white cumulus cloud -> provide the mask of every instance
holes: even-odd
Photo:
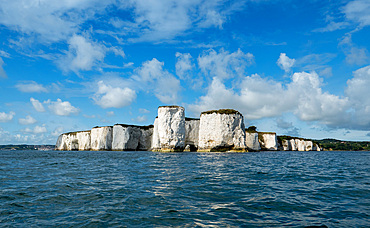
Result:
[[[15,86],[19,91],[28,93],[32,93],[36,92],[37,93],[44,92],[48,92],[48,91],[43,85],[39,84],[34,81],[27,81],[19,83]]]
[[[133,0],[123,5],[127,8],[131,8],[135,11],[134,23],[128,21],[124,21],[120,19],[114,19],[114,25],[120,27],[140,35],[136,40],[144,41],[170,40],[183,34],[189,30],[195,28],[204,28],[215,27],[222,28],[223,23],[226,21],[227,15],[234,11],[243,9],[242,4],[238,4],[237,8],[234,3],[219,1],[187,0],[155,0],[151,1],[141,0]]]
[[[14,30],[31,36],[35,36],[40,40],[44,42],[55,42],[66,39],[70,35],[79,31],[79,25],[94,17],[95,13],[104,10],[106,6],[112,3],[112,1],[101,1],[97,0],[85,1],[72,1],[68,0],[54,1],[24,0],[16,0],[12,1],[0,1],[0,23]]]
[[[26,133],[36,134],[40,134],[48,132],[47,131],[47,130],[45,126],[36,126],[32,129],[28,128],[23,129],[22,131]]]
[[[136,70],[136,75],[133,76],[133,80],[135,80],[139,87],[144,90],[148,88],[153,88],[150,90],[154,91],[155,95],[161,102],[166,103],[172,103],[178,101],[178,93],[181,88],[179,80],[166,70],[163,69],[164,63],[159,61],[154,57],[152,60],[144,62],[141,67]]]
[[[207,94],[199,98],[197,103],[189,106],[190,110],[196,113],[206,110],[225,108],[231,108],[239,110],[244,114],[245,118],[252,120],[268,117],[276,117],[288,112],[292,112],[300,119],[306,121],[319,121],[325,124],[332,126],[340,123],[348,118],[345,113],[348,108],[348,98],[341,98],[335,95],[323,92],[321,88],[322,84],[321,80],[315,72],[308,73],[304,72],[292,74],[291,82],[285,85],[275,81],[264,78],[256,74],[245,77],[238,88],[229,88],[217,78],[213,78],[212,82],[208,88]]]
[[[286,53],[280,53],[279,59],[277,61],[278,66],[287,73],[288,71],[289,73],[291,69],[294,65],[295,61],[295,59],[292,59],[287,56]]]
[[[33,130],[33,133],[38,134],[44,133],[48,131],[47,130],[45,126],[35,126]]]
[[[349,123],[357,128],[362,130],[366,130],[370,129],[370,92],[368,88],[370,84],[370,66],[366,66],[357,70],[353,74],[353,78],[347,81],[347,87],[345,92],[349,99],[351,103],[351,107],[350,114],[352,115],[353,123]]]
[[[308,73],[304,72],[296,73],[292,76],[292,82],[288,86],[290,92],[299,99],[298,108],[297,106],[295,112],[301,120],[310,121],[320,121],[325,124],[330,125],[334,125],[346,119],[345,111],[348,107],[348,98],[341,98],[335,95],[327,93],[322,91],[322,81],[319,77],[315,72]]]
[[[220,79],[227,79],[232,78],[238,76],[242,77],[245,73],[246,67],[254,62],[254,56],[250,53],[245,53],[239,49],[236,52],[230,53],[222,49],[217,53],[215,50],[211,49],[206,51],[198,57],[198,64],[201,71],[204,75],[212,77],[216,77]]]
[[[35,109],[36,111],[41,112],[45,112],[45,109],[42,103],[36,99],[35,99],[31,97],[30,100],[30,101]]]
[[[17,121],[21,124],[24,125],[28,125],[33,124],[37,122],[37,120],[32,117],[33,116],[28,115],[24,118],[21,118]]]
[[[15,114],[16,113],[12,111],[8,113],[2,112],[0,112],[0,122],[8,122],[12,120]]]
[[[133,90],[127,87],[123,88],[105,84],[104,81],[99,81],[98,84],[98,90],[95,95],[93,99],[94,99],[96,104],[97,104],[103,108],[121,108],[130,105],[136,98],[136,92]]]
[[[49,104],[48,107],[54,114],[61,116],[68,116],[72,114],[77,114],[79,111],[79,109],[73,106],[72,106],[70,102],[66,101],[63,102],[61,99],[57,99],[57,101],[51,101],[45,102]]]
[[[93,42],[80,35],[74,35],[68,40],[69,49],[65,57],[61,59],[58,63],[60,68],[67,72],[72,71],[76,73],[82,70],[87,71],[85,70],[90,70],[94,67],[99,63],[100,63],[104,60],[106,52],[106,48],[103,46]]]
[[[177,60],[175,67],[176,67],[176,73],[179,77],[179,78],[183,80],[188,79],[192,77],[191,72],[191,70],[195,67],[193,63],[192,62],[192,58],[190,54],[188,53],[181,53],[177,52],[176,54]]]

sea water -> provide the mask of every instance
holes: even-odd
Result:
[[[281,152],[235,153],[180,153],[88,151],[0,151],[0,226],[5,227],[188,227],[303,227],[307,226],[330,227],[370,227],[370,152]]]

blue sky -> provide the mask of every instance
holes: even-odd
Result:
[[[90,129],[95,126],[111,125],[121,123],[145,125],[152,124],[157,114],[157,106],[174,104],[185,106],[187,117],[199,117],[200,112],[213,109],[232,108],[240,111],[244,115],[246,126],[255,125],[258,130],[311,138],[335,138],[347,140],[370,140],[370,0],[341,1],[259,0],[234,1],[174,0],[62,0],[58,1],[36,0],[0,1],[0,143],[54,144],[59,134],[64,132]]]

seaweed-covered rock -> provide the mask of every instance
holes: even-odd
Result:
[[[198,151],[246,151],[246,146],[245,142],[246,138],[244,122],[243,116],[237,111],[233,110],[225,109],[220,110],[215,110],[204,112],[200,115],[199,138]]]

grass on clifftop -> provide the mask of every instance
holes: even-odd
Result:
[[[212,113],[221,114],[240,114],[242,117],[242,114],[240,112],[233,109],[218,109],[220,110],[215,110],[205,111],[201,113],[201,115],[206,114],[214,114]]]
[[[310,139],[306,139],[298,137],[283,135],[279,136],[276,137],[282,141],[283,140],[299,139],[300,140],[313,141]]]
[[[251,126],[245,129],[245,131],[249,133],[257,133],[257,128],[255,126]]]
[[[157,108],[183,108],[183,107],[175,105],[172,105],[168,106],[160,106]]]
[[[85,130],[81,131],[77,131],[73,132],[62,133],[64,134],[68,135],[66,134],[71,135],[76,135],[78,133],[91,132],[91,130]]]
[[[154,125],[149,125],[145,126],[135,125],[124,124],[120,124],[119,125],[118,123],[114,125],[118,125],[124,127],[135,127],[140,129],[147,130],[151,128],[154,128]]]

